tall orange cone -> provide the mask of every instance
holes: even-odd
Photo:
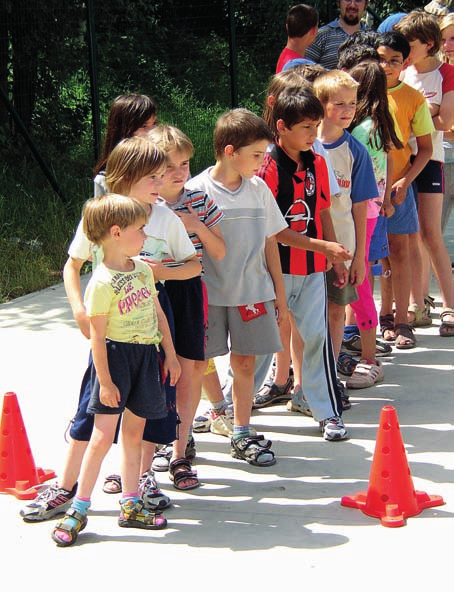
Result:
[[[36,467],[29,444],[16,395],[15,393],[9,392],[4,395],[0,429],[0,491],[12,494],[19,499],[27,500],[35,498],[42,483],[47,480],[55,477],[55,471],[45,470]]]
[[[382,525],[389,527],[404,526],[406,518],[419,514],[423,509],[444,504],[443,497],[435,495],[431,496],[424,492],[415,491],[413,482],[408,464],[395,408],[391,406],[386,406],[382,409],[370,476],[368,492],[360,492],[352,496],[345,496],[341,498],[341,505],[362,510],[366,514],[380,519]]]

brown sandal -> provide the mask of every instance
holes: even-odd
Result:
[[[452,321],[445,320],[445,317],[450,316],[454,316],[454,308],[444,308],[440,314],[441,326],[440,324],[439,333],[441,337],[445,337],[454,336],[454,322]]]
[[[181,490],[190,490],[199,487],[200,483],[197,476],[197,471],[192,469],[190,461],[185,458],[180,458],[172,461],[169,466],[169,477],[176,489]],[[185,480],[191,480],[195,482],[190,485],[182,485]]]
[[[416,339],[411,326],[407,324],[403,323],[399,323],[394,326],[396,336],[395,347],[398,349],[411,349],[415,347],[416,343]]]
[[[394,342],[396,337],[394,330],[395,329],[394,324],[394,314],[390,313],[379,317],[380,327],[382,338],[387,342]]]

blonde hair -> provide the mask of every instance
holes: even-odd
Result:
[[[346,89],[351,90],[357,90],[358,84],[347,72],[339,70],[331,70],[322,74],[314,81],[313,86],[314,92],[324,106],[329,101],[333,94],[334,94],[340,90]]]
[[[149,132],[147,136],[157,147],[163,149],[166,153],[175,150],[193,155],[194,149],[192,142],[183,132],[176,127],[164,124],[161,124]]]
[[[167,164],[167,156],[165,152],[148,139],[140,137],[133,137],[121,141],[113,150],[108,158],[106,165],[106,184],[110,192],[128,195],[132,186],[146,176],[153,174]]]
[[[454,26],[454,13],[448,13],[450,14],[444,16],[440,21],[439,24],[441,32],[442,34],[445,29],[446,29],[451,26]],[[443,56],[443,60],[448,63],[448,58],[444,55]],[[441,51],[443,55],[443,41],[441,44]]]
[[[90,199],[86,202],[83,211],[83,229],[84,233],[91,242],[98,245],[107,237],[112,227],[116,225],[123,229],[129,226],[142,222],[145,224],[148,220],[149,214],[146,207],[135,199],[111,193]]]

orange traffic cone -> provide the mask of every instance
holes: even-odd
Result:
[[[420,513],[423,509],[444,504],[442,496],[430,496],[424,492],[415,491],[410,471],[408,464],[395,408],[391,406],[386,406],[382,409],[370,477],[368,492],[360,492],[352,496],[343,496],[340,505],[360,509],[366,514],[380,519],[382,525],[389,527],[403,526],[406,518]]]
[[[45,481],[55,477],[55,471],[39,469],[35,465],[15,392],[9,392],[4,395],[0,429],[0,492],[10,493],[19,499],[27,500],[35,498],[41,484]]]

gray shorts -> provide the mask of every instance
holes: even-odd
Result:
[[[205,355],[206,359],[224,355],[230,351],[237,355],[264,355],[274,353],[282,350],[282,346],[274,308],[274,301],[264,302],[267,313],[248,321],[243,320],[237,307],[208,306],[208,323]]]
[[[336,273],[332,267],[326,274],[327,292],[328,301],[341,306],[350,304],[358,299],[357,289],[349,284],[342,288],[339,288],[332,283],[337,279]]]

